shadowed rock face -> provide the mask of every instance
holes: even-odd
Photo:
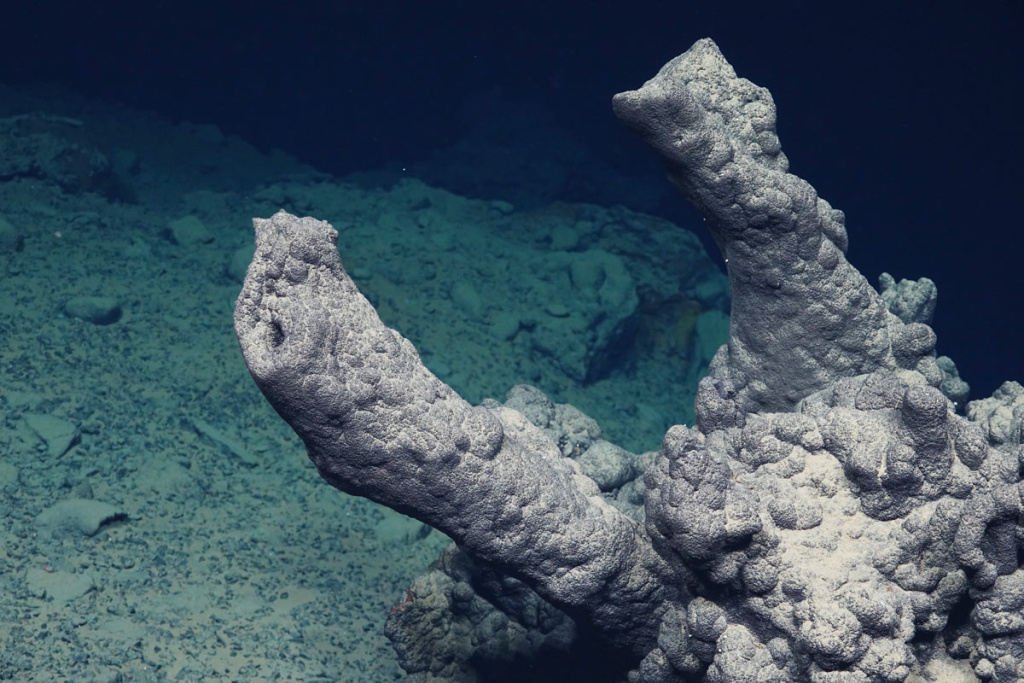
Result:
[[[571,649],[574,636],[604,644],[585,653],[590,665],[607,661],[608,681],[896,681],[941,668],[947,680],[1019,680],[1024,674],[1024,579],[1017,560],[1022,533],[1019,440],[1005,415],[1024,402],[1024,388],[1009,383],[966,420],[942,391],[956,368],[934,357],[935,335],[926,324],[901,321],[845,257],[844,219],[804,181],[790,174],[775,131],[775,107],[768,92],[737,76],[711,40],[701,40],[638,90],[615,96],[615,112],[662,156],[672,181],[703,214],[727,261],[733,290],[732,333],[697,391],[695,427],[673,427],[645,476],[604,494],[580,466],[606,469],[607,444],[573,460],[558,449],[545,398],[521,389],[506,403],[472,407],[424,368],[410,343],[382,323],[343,269],[329,224],[286,214],[256,220],[256,252],[236,308],[235,327],[250,371],[267,398],[302,438],[322,477],[342,491],[365,496],[441,529],[458,543],[394,608],[387,630],[414,680],[474,680],[476,670],[501,659],[526,660],[547,648]]]

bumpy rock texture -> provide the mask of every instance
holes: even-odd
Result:
[[[702,40],[638,90],[615,97],[615,112],[661,154],[674,184],[701,210],[727,261],[733,296],[731,335],[697,392],[695,426],[670,429],[656,458],[632,458],[601,439],[595,424],[525,387],[512,391],[506,403],[471,407],[423,367],[410,343],[383,325],[342,268],[329,224],[282,213],[256,223],[257,247],[236,310],[236,328],[249,369],[267,398],[300,435],[322,476],[338,489],[372,498],[445,531],[460,548],[449,550],[394,608],[387,628],[406,669],[418,680],[542,680],[543,666],[558,671],[556,652],[576,663],[577,680],[845,683],[983,679],[1004,682],[1024,679],[1024,573],[1018,560],[1024,534],[1020,475],[1024,388],[1012,382],[958,416],[953,402],[967,395],[951,361],[935,357],[935,334],[923,321],[934,306],[934,285],[883,280],[887,302],[846,259],[844,217],[788,170],[775,130],[775,108],[768,91],[738,77],[711,40]]]

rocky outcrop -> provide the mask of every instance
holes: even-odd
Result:
[[[654,461],[632,460],[592,437],[581,450],[559,443],[572,428],[543,397],[521,389],[505,404],[469,405],[425,368],[411,344],[382,323],[342,267],[329,224],[286,214],[256,220],[256,252],[236,308],[235,327],[251,374],[272,404],[303,440],[320,473],[333,487],[374,500],[443,530],[466,556],[450,551],[395,607],[388,628],[406,667],[421,680],[469,680],[498,659],[523,668],[559,650],[588,664],[586,680],[852,683],[909,681],[941,669],[946,679],[1012,681],[1024,678],[1024,573],[1017,562],[1023,533],[1017,384],[961,416],[949,395],[956,366],[935,356],[936,334],[921,320],[932,297],[928,283],[900,285],[901,319],[846,259],[845,218],[788,169],[775,129],[775,108],[768,91],[738,77],[711,40],[702,40],[638,90],[615,97],[615,112],[660,153],[672,181],[702,213],[727,261],[733,297],[730,337],[697,390],[695,426],[670,428]],[[602,647],[573,648],[581,640]]]

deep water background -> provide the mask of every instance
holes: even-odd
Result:
[[[1023,136],[1021,132],[1024,11],[1014,1],[817,3],[795,0],[776,2],[456,2],[420,3],[380,0],[372,3],[70,2],[6,3],[0,45],[0,82],[21,86],[53,82],[81,93],[199,123],[211,123],[264,149],[278,147],[327,172],[342,174],[385,168],[397,173],[463,138],[475,123],[464,104],[471,96],[538,106],[593,155],[621,173],[658,183],[653,157],[614,119],[609,105],[613,93],[638,86],[664,63],[705,35],[715,39],[740,74],[771,90],[779,109],[779,132],[793,172],[809,180],[824,198],[847,213],[852,262],[873,281],[884,270],[899,278],[929,276],[937,282],[939,352],[954,357],[975,398],[987,395],[1005,379],[1024,380],[1017,319],[1024,278],[1020,248]],[[576,187],[572,198],[608,204],[632,202],[627,189],[591,197]],[[673,218],[686,211],[681,199],[662,199],[654,210]],[[501,159],[473,171],[502,184]],[[540,138],[534,150],[539,163],[550,146]]]
[[[408,603],[407,589],[449,542],[441,533],[368,500],[339,493],[319,479],[299,440],[257,391],[239,353],[231,313],[254,248],[251,219],[286,210],[327,220],[337,227],[344,266],[387,324],[409,337],[432,372],[474,403],[529,381],[562,405],[561,452],[585,464],[598,434],[638,455],[614,452],[593,474],[610,490],[643,468],[671,424],[691,424],[695,382],[727,334],[727,285],[716,250],[697,216],[666,182],[653,154],[612,116],[611,95],[638,86],[697,39],[711,36],[740,74],[771,90],[778,106],[780,137],[793,169],[849,217],[850,259],[867,277],[933,278],[939,286],[938,351],[954,358],[979,399],[1008,379],[1024,381],[1017,317],[1024,278],[1020,260],[1022,63],[1020,2],[607,2],[207,2],[27,0],[0,5],[0,679],[31,683],[102,681],[401,681],[400,657],[383,633],[389,612]]]

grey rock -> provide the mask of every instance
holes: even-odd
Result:
[[[934,282],[928,278],[921,278],[915,281],[903,279],[898,282],[888,273],[882,273],[880,277],[880,293],[889,311],[898,317],[905,323],[919,322],[930,326],[934,314],[937,302],[937,288]]]
[[[967,416],[974,423],[981,427],[989,441],[998,444],[1017,445],[1024,444],[1024,386],[1014,380],[1003,383],[990,397],[970,402],[967,407]]]
[[[669,63],[639,90],[618,94],[612,102],[617,115],[659,153],[675,185],[702,211],[719,247],[726,253],[732,296],[732,326],[728,353],[712,368],[712,376],[729,378],[739,393],[740,402],[749,410],[792,408],[802,397],[835,379],[896,365],[892,327],[899,324],[863,276],[846,261],[847,237],[843,212],[833,209],[807,182],[787,172],[788,162],[775,131],[775,106],[767,90],[737,76],[711,40],[703,40]]]
[[[656,580],[657,573],[668,570],[633,520],[615,512],[600,494],[598,487],[535,426],[512,409],[472,407],[426,370],[409,341],[384,325],[343,269],[336,247],[337,234],[326,222],[296,218],[282,211],[267,220],[257,219],[256,254],[236,307],[236,328],[250,372],[275,407],[305,441],[308,454],[324,478],[339,489],[373,499],[439,529],[480,560],[499,566],[515,566],[520,579],[554,604],[569,607],[614,630],[626,649],[645,649],[658,629],[642,606],[661,590],[678,591]],[[650,591],[632,592],[634,585],[648,586]],[[596,593],[617,597],[595,601]]]
[[[506,396],[505,406],[520,413],[536,426],[547,431],[554,424],[556,413],[556,406],[544,393],[534,387],[526,385],[518,385],[509,390]]]
[[[599,440],[591,445],[576,458],[583,472],[597,483],[600,490],[607,492],[620,488],[626,483],[634,478],[635,474],[631,460],[631,455],[623,449],[605,440]]]
[[[522,582],[480,566],[453,544],[447,547],[436,562],[418,578],[389,612],[385,631],[412,681],[442,680],[455,681],[475,681],[474,660],[484,659],[498,662],[516,658],[526,661],[554,651],[567,651],[576,639],[576,626],[570,618],[544,601]]]
[[[914,314],[902,321],[844,256],[848,242],[843,219],[807,182],[790,174],[775,129],[775,106],[768,91],[738,77],[711,40],[701,40],[638,90],[615,96],[615,112],[660,154],[674,183],[703,213],[727,259],[734,300],[729,336],[697,390],[695,427],[672,426],[652,463],[645,462],[642,494],[635,478],[605,495],[574,458],[605,477],[598,424],[570,406],[554,404],[536,390],[517,387],[505,403],[470,406],[424,368],[411,344],[382,323],[341,265],[331,225],[283,213],[255,221],[257,250],[236,306],[235,324],[244,357],[259,388],[304,442],[323,479],[343,491],[371,498],[445,532],[476,567],[455,578],[454,549],[394,609],[388,631],[406,669],[425,681],[433,670],[450,679],[475,680],[476,668],[535,652],[526,614],[571,617],[588,660],[633,683],[784,681],[899,683],[944,668],[950,657],[970,661],[977,675],[1002,683],[1021,679],[1024,670],[1020,554],[1024,513],[1021,477],[1020,385],[1006,384],[990,401],[972,403],[965,419],[941,388],[952,372],[935,358],[936,334]],[[583,291],[601,291],[601,276],[579,264],[573,277]],[[644,512],[635,516],[622,505],[641,498]],[[582,457],[596,447],[594,463]]]

